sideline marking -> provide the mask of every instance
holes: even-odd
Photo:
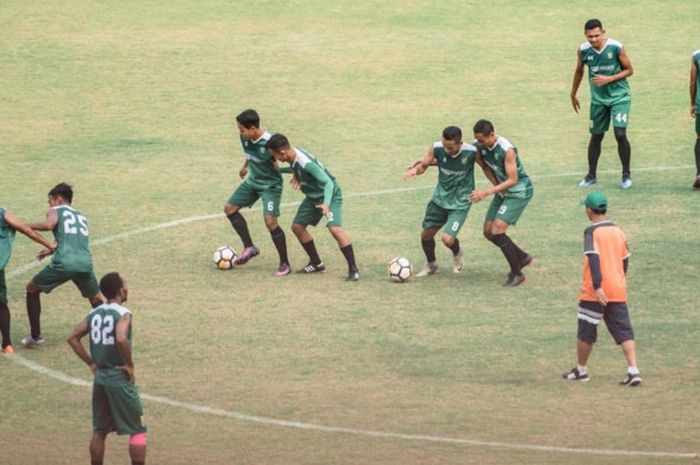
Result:
[[[533,445],[513,443],[423,435],[419,435],[331,426],[270,418],[252,415],[210,407],[203,405],[169,399],[169,398],[141,393],[141,398],[150,401],[198,413],[267,425],[316,431],[328,433],[336,433],[392,439],[488,447],[504,449],[526,450],[530,451],[572,453],[594,455],[678,458],[696,458],[700,456],[698,453],[661,452],[563,447]],[[69,384],[82,387],[91,388],[92,383],[40,365],[17,354],[4,356],[9,360],[32,370]]]

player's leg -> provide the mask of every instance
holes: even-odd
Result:
[[[591,135],[588,147],[587,155],[588,159],[588,173],[579,184],[580,187],[587,187],[597,182],[597,167],[602,149],[602,141],[609,126],[610,116],[610,111],[607,106],[591,104],[589,113],[590,123],[590,127],[589,131]]]
[[[297,271],[301,273],[312,273],[325,270],[325,266],[319,256],[313,238],[307,229],[309,225],[317,225],[323,215],[309,199],[305,198],[302,202],[293,220],[292,230],[309,257],[308,265]]]
[[[92,403],[92,415],[93,433],[89,447],[91,459],[93,465],[101,465],[104,457],[106,436],[110,432],[114,430],[114,424],[111,413],[108,399],[103,385],[93,384]]]
[[[572,381],[588,381],[589,377],[587,371],[587,362],[597,339],[597,327],[603,317],[604,309],[600,303],[596,302],[592,302],[580,301],[578,308],[578,325],[576,351],[577,351],[577,366],[568,372],[563,374],[563,378]]]
[[[450,249],[453,255],[453,274],[459,274],[462,270],[464,265],[463,254],[461,249],[459,240],[457,236],[467,217],[469,211],[469,207],[463,210],[453,210],[449,211],[446,223],[443,229],[442,237],[442,241],[445,246]]]
[[[622,385],[632,387],[640,385],[642,381],[640,373],[637,366],[636,347],[635,339],[627,306],[625,302],[610,302],[607,306],[604,318],[607,327],[614,340],[621,348],[628,364],[627,375],[620,383]]]
[[[9,354],[14,352],[11,343],[11,336],[10,329],[11,317],[8,305],[6,289],[6,283],[4,269],[0,270],[0,332],[2,336],[2,343],[0,352]]]
[[[109,400],[110,409],[116,431],[121,435],[130,435],[129,448],[129,453],[133,464],[141,464],[145,463],[146,451],[146,436],[147,428],[142,424],[141,419],[143,415],[143,406],[140,399],[137,386],[132,384],[126,384],[119,386],[105,386],[105,392]]]
[[[356,262],[352,243],[350,238],[342,227],[342,193],[337,186],[329,207],[330,214],[326,225],[329,231],[336,241],[348,265],[348,275],[346,281],[351,282],[359,281],[359,270]]]
[[[73,274],[54,270],[50,264],[35,275],[26,287],[26,305],[30,328],[30,334],[22,339],[22,344],[26,347],[44,343],[44,339],[42,335],[40,323],[41,308],[40,293],[50,293],[54,288],[73,278]]]
[[[286,241],[286,235],[278,223],[278,218],[280,214],[281,189],[277,190],[270,190],[262,192],[263,209],[264,221],[279,256],[279,264],[278,271],[274,274],[279,277],[284,276],[292,272],[289,262]]]
[[[631,147],[626,134],[626,130],[631,106],[631,102],[623,102],[612,106],[611,111],[614,133],[618,147],[618,153],[622,167],[622,177],[620,187],[624,189],[630,188],[632,184],[631,175]]]
[[[240,212],[240,208],[252,206],[257,200],[259,196],[254,188],[244,181],[234,192],[228,200],[224,207],[224,212],[232,226],[241,239],[243,246],[243,251],[236,259],[236,264],[243,264],[259,253],[259,250],[255,246],[250,235],[247,222]]]
[[[520,285],[526,280],[521,271],[523,266],[527,266],[532,261],[532,257],[517,246],[506,234],[508,227],[515,224],[529,201],[529,198],[525,199],[513,199],[503,198],[496,196],[493,200],[489,208],[484,226],[484,235],[501,250],[510,267],[508,278],[503,285],[505,287],[512,287]],[[486,231],[487,226],[491,231]]]
[[[73,282],[80,291],[81,295],[89,301],[92,308],[95,308],[105,303],[100,293],[99,285],[93,271],[76,274],[72,279]]]
[[[695,159],[696,167],[696,178],[693,185],[693,189],[700,189],[700,115],[696,115],[696,124],[695,122],[696,136],[697,134],[694,150]]]
[[[105,445],[107,433],[98,432],[94,432],[91,438],[89,445],[89,449],[91,460],[91,465],[101,465],[103,464],[105,449]]]
[[[426,207],[422,223],[421,240],[421,245],[426,257],[426,267],[415,275],[420,278],[436,273],[439,268],[435,253],[436,243],[434,237],[439,229],[446,224],[448,216],[448,211],[438,206],[431,200]]]

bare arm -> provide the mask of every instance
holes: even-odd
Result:
[[[67,340],[68,343],[79,358],[90,367],[93,372],[96,370],[96,365],[94,361],[83,345],[81,339],[89,332],[87,321],[83,320],[77,325],[75,327]]]
[[[633,72],[633,68],[625,49],[622,47],[619,57],[620,64],[622,69],[619,73],[610,76],[604,75],[595,75],[592,80],[593,84],[600,87],[625,78],[632,76]]]
[[[571,92],[570,96],[572,105],[577,114],[580,108],[580,103],[576,95],[580,86],[584,73],[584,64],[581,55],[580,48],[577,52],[577,61],[575,71],[573,76]]]
[[[4,217],[5,220],[10,227],[15,230],[20,232],[36,242],[42,245],[51,251],[55,251],[55,244],[47,240],[30,227],[24,224],[8,211],[6,211]]]
[[[498,180],[497,179],[490,168],[485,162],[481,154],[477,152],[476,162],[481,168],[487,178],[494,186],[498,184]]]
[[[55,227],[58,221],[58,217],[55,209],[51,208],[47,211],[46,220],[42,222],[32,223],[28,224],[27,226],[34,230],[43,231],[52,231]]]
[[[691,104],[690,115],[695,119],[697,112],[696,104],[697,90],[697,82],[698,70],[696,64],[691,60],[690,83],[689,89],[690,93],[690,106]]]
[[[474,202],[478,202],[494,194],[506,191],[517,184],[518,181],[517,166],[514,148],[510,148],[506,153],[505,158],[505,169],[507,178],[504,181],[484,190],[474,190],[469,196],[470,201]]]
[[[125,365],[121,367],[128,375],[130,383],[134,384],[135,380],[134,366],[132,358],[131,349],[128,339],[128,334],[131,321],[131,315],[127,313],[119,319],[116,328],[116,343],[119,351],[126,363]]]
[[[430,165],[434,164],[436,160],[434,154],[432,145],[426,151],[426,153],[422,159],[418,163],[414,163],[414,165],[406,170],[403,177],[405,181],[406,180],[412,179],[419,175],[423,174],[427,169]]]

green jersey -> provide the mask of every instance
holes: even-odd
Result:
[[[696,98],[695,102],[696,106],[700,107],[700,50],[696,50],[693,54],[692,58],[693,64],[695,67],[697,72],[696,83]]]
[[[330,205],[336,185],[335,179],[327,169],[311,154],[304,149],[294,148],[296,155],[294,162],[290,165],[295,177],[300,182],[301,190],[307,198],[315,203],[324,203]]]
[[[125,365],[126,363],[116,343],[116,325],[123,316],[132,314],[127,308],[115,303],[107,303],[94,308],[88,315],[86,319],[89,331],[90,341],[90,353],[97,366],[97,370],[95,374],[95,384],[124,384],[128,381],[128,377],[124,371],[118,367]],[[128,340],[131,347],[131,324],[128,331]]]
[[[13,241],[15,236],[15,230],[9,227],[4,218],[5,214],[5,209],[0,206],[0,270],[3,270],[7,264],[11,255]]]
[[[437,162],[439,174],[438,181],[433,194],[432,201],[437,205],[448,210],[459,210],[467,208],[471,203],[468,198],[470,192],[474,190],[475,185],[474,176],[474,165],[476,158],[476,147],[469,144],[462,144],[459,153],[450,156],[445,150],[441,141],[433,143],[433,154]]]
[[[57,244],[56,250],[52,258],[51,266],[58,271],[64,271],[87,272],[92,271],[92,257],[89,250],[88,231],[88,226],[86,218],[76,210],[69,205],[62,205],[53,207],[56,212],[58,221],[53,231]]]
[[[611,106],[618,103],[627,102],[631,100],[630,88],[626,78],[618,80],[609,84],[600,87],[593,84],[592,79],[595,75],[614,75],[622,71],[622,67],[619,58],[624,46],[619,42],[608,37],[606,43],[601,51],[597,51],[587,42],[580,45],[580,53],[583,63],[588,66],[588,73],[591,95],[591,103],[600,105]]]
[[[278,170],[274,166],[275,161],[266,146],[271,136],[266,130],[259,139],[253,141],[240,137],[241,143],[248,162],[249,175],[246,181],[259,189],[282,188],[282,177]]]
[[[503,137],[498,136],[495,145],[489,148],[480,146],[476,140],[474,143],[483,159],[497,179],[499,183],[508,179],[505,168],[505,160],[506,154],[509,149],[513,149],[515,153],[518,182],[512,187],[503,193],[505,198],[531,198],[533,191],[533,186],[521,163],[517,149],[512,143]]]

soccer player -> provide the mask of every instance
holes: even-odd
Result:
[[[282,191],[282,177],[278,170],[277,164],[265,146],[271,134],[260,127],[260,118],[256,110],[248,109],[239,114],[236,118],[241,142],[246,159],[238,174],[244,180],[233,193],[224,206],[224,212],[231,224],[242,240],[244,248],[242,252],[233,262],[237,265],[242,265],[259,254],[259,249],[253,244],[245,218],[240,213],[241,207],[250,207],[261,197],[264,221],[279,255],[279,267],[274,276],[282,277],[290,273],[291,269],[288,258],[285,233],[278,224]]]
[[[532,262],[533,257],[518,247],[506,234],[509,225],[515,225],[533,195],[533,185],[521,163],[517,149],[509,140],[496,134],[492,123],[482,119],[477,122],[473,128],[477,153],[476,161],[494,186],[483,190],[476,189],[469,196],[470,201],[476,203],[494,194],[494,197],[486,214],[482,232],[486,238],[500,248],[510,266],[510,272],[503,286],[512,287],[522,284],[526,279],[521,270]]]
[[[10,258],[15,232],[18,231],[45,247],[52,253],[56,246],[47,240],[23,223],[7,210],[0,206],[0,332],[2,336],[2,343],[0,352],[8,354],[14,353],[11,341],[10,327],[11,319],[7,297],[5,275],[4,270]]]
[[[697,91],[700,84],[700,50],[693,52],[690,75],[690,93],[691,107],[690,111],[691,117],[695,118],[695,122],[696,140],[694,149],[696,166],[696,178],[693,185],[693,189],[700,189],[700,119],[697,115],[697,110],[700,105],[700,96]]]
[[[307,229],[309,225],[317,225],[324,215],[327,220],[326,226],[336,241],[348,264],[348,275],[346,281],[351,282],[359,280],[359,270],[356,264],[351,240],[342,228],[342,192],[336,180],[324,166],[311,154],[304,149],[292,147],[288,139],[283,134],[273,134],[266,145],[276,160],[289,163],[291,169],[285,169],[284,172],[292,172],[294,176],[294,182],[298,183],[305,196],[293,220],[292,230],[309,256],[309,263],[298,272],[310,274],[322,271],[326,268],[319,256],[314,243],[313,238]]]
[[[31,229],[42,231],[53,231],[57,245],[50,264],[32,278],[26,287],[26,301],[31,333],[21,340],[25,347],[43,344],[45,340],[41,333],[40,322],[41,307],[40,292],[50,293],[53,289],[70,280],[79,288],[81,295],[89,300],[91,305],[95,307],[103,303],[93,269],[92,257],[89,248],[87,218],[71,206],[73,195],[72,187],[65,183],[59,183],[48,192],[49,208],[44,222],[28,224]],[[38,258],[41,259],[53,253],[50,249],[45,249],[39,252]]]
[[[628,364],[627,375],[619,384],[630,387],[639,386],[642,381],[637,365],[635,341],[627,306],[626,274],[630,255],[623,231],[606,218],[608,202],[606,196],[600,192],[592,192],[581,202],[585,207],[585,213],[592,224],[584,230],[584,252],[585,256],[582,288],[578,310],[577,366],[562,375],[565,380],[588,382],[587,361],[597,338],[597,327],[603,319],[616,344],[620,345]]]
[[[601,22],[595,18],[585,22],[584,31],[587,41],[581,44],[577,52],[577,63],[573,78],[570,98],[574,110],[577,114],[581,106],[576,95],[584,74],[584,65],[588,66],[591,96],[590,111],[590,132],[591,136],[588,148],[588,172],[584,179],[579,183],[579,187],[587,187],[597,183],[597,166],[601,151],[602,140],[609,127],[611,118],[618,147],[618,153],[622,166],[622,179],[620,185],[621,189],[629,189],[632,184],[630,167],[631,159],[631,148],[626,133],[631,103],[630,89],[627,80],[633,73],[632,65],[622,44],[606,36]]]
[[[441,238],[444,245],[453,252],[453,274],[459,274],[464,266],[463,254],[457,236],[466,219],[471,206],[468,196],[474,188],[474,165],[476,157],[476,147],[462,142],[462,132],[459,127],[449,126],[442,131],[442,139],[428,148],[424,157],[405,172],[404,179],[412,179],[424,173],[431,164],[438,163],[438,181],[431,200],[427,205],[422,225],[421,244],[427,260],[427,266],[415,276],[422,277],[438,272],[438,265],[435,252],[436,243],[434,238],[439,228],[444,226]]]
[[[106,435],[114,430],[119,435],[130,434],[129,453],[133,465],[144,465],[146,455],[146,435],[147,429],[142,423],[143,408],[135,381],[135,369],[131,351],[132,331],[132,312],[121,304],[127,302],[128,292],[126,281],[117,273],[108,273],[100,281],[100,288],[108,303],[95,307],[74,329],[67,342],[82,361],[87,364],[94,375],[92,404],[93,432],[89,447],[92,465],[102,465],[105,451]],[[82,338],[89,333],[89,354],[82,343]]]

